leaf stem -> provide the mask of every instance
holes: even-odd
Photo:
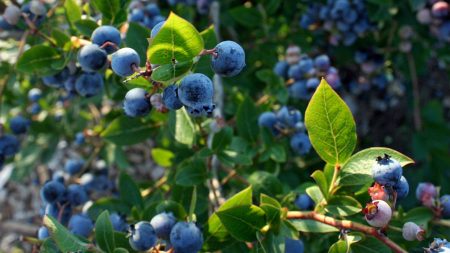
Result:
[[[341,167],[339,164],[336,164],[334,168],[334,171],[332,179],[330,183],[329,190],[329,194],[333,194],[338,175]]]
[[[432,223],[436,225],[441,226],[450,227],[450,220],[440,219],[435,219],[437,220],[433,220]]]
[[[366,234],[374,237],[392,249],[393,252],[398,253],[407,253],[407,251],[402,248],[386,236],[381,233],[375,228],[368,226],[355,222],[347,220],[338,220],[331,217],[316,213],[317,212],[308,212],[292,211],[287,212],[287,219],[292,219],[313,220],[335,227],[341,229],[347,229],[362,232]]]
[[[197,188],[195,185],[193,188],[191,200],[189,211],[188,217],[188,221],[193,222],[197,221],[196,220],[195,214],[195,210],[197,199]]]

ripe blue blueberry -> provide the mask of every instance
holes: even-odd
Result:
[[[65,189],[64,185],[60,182],[52,180],[44,184],[40,191],[40,195],[42,200],[47,203],[54,203],[61,200],[62,199],[64,194],[65,194]]]
[[[146,5],[144,9],[145,13],[151,17],[154,17],[160,15],[160,10],[157,4],[153,3],[150,3]]]
[[[94,225],[92,221],[87,215],[83,214],[76,214],[71,217],[69,221],[68,228],[72,233],[78,236],[86,237],[87,238],[90,234],[92,231],[94,227]]]
[[[3,30],[8,31],[13,29],[14,27],[14,25],[9,24],[5,19],[4,17],[0,15],[0,30]]]
[[[155,230],[157,237],[166,240],[168,240],[170,236],[170,233],[172,229],[176,222],[176,219],[172,213],[168,213],[165,212],[158,214],[152,218],[150,222],[153,227]]]
[[[442,197],[441,195],[440,202],[442,210],[442,216],[445,218],[450,218],[450,195],[443,195]]]
[[[59,203],[50,203],[52,204],[47,204],[45,207],[45,215],[48,215],[53,217],[57,219],[62,218],[59,220],[61,224],[66,225],[69,221],[72,215],[72,207],[69,205],[59,205]],[[59,217],[61,212],[62,213],[61,217]]]
[[[306,81],[304,80],[299,80],[301,81],[297,81],[292,85],[288,88],[289,95],[294,98],[299,99],[308,100],[310,99],[312,95],[311,92],[308,91],[306,87]]]
[[[322,71],[327,71],[329,69],[330,65],[330,60],[328,56],[326,55],[318,55],[314,60],[314,64],[316,68]]]
[[[17,134],[21,134],[26,133],[30,125],[30,121],[27,119],[21,116],[17,116],[13,118],[12,118],[9,123],[10,124],[10,128],[13,133],[17,135]]]
[[[87,202],[89,199],[88,195],[86,191],[81,185],[76,184],[72,184],[67,187],[67,197],[69,202],[74,206],[78,206],[83,204]]]
[[[101,70],[106,64],[107,62],[107,56],[106,51],[95,44],[90,44],[82,47],[78,53],[77,58],[78,61],[81,66],[82,69],[87,72],[93,72]]]
[[[286,128],[294,128],[298,122],[302,121],[302,115],[300,111],[295,109],[289,108],[287,106],[283,106],[276,114],[277,119],[281,127]]]
[[[144,116],[148,114],[151,108],[150,102],[147,96],[147,92],[144,89],[140,88],[134,88],[130,90],[129,90],[125,96],[123,108],[124,108],[125,114],[131,117]]]
[[[110,221],[115,231],[123,232],[127,231],[128,227],[128,224],[127,224],[124,216],[119,215],[119,214],[114,212],[110,214]]]
[[[78,78],[78,76],[76,75],[71,75],[64,83],[64,87],[68,94],[68,97],[77,93],[76,90],[76,82]]]
[[[32,102],[37,102],[42,96],[42,91],[38,88],[33,88],[29,90],[28,95],[28,99]]]
[[[64,82],[69,78],[70,72],[68,68],[66,67],[60,72],[54,75],[50,76],[46,76],[42,79],[45,85],[46,85],[53,88],[60,88],[64,86]]]
[[[165,21],[162,21],[158,23],[152,28],[151,32],[150,37],[151,38],[157,37],[156,36],[159,32],[162,27],[165,23]]]
[[[408,182],[404,176],[401,176],[400,180],[393,186],[393,188],[396,192],[397,193],[397,197],[398,199],[402,199],[406,197],[408,195],[409,191],[409,186]]]
[[[69,173],[70,175],[74,175],[81,171],[84,165],[84,160],[80,159],[69,159],[65,164],[65,168],[64,166],[65,171]]]
[[[143,22],[145,17],[145,14],[143,10],[139,9],[133,9],[130,14],[129,13],[128,20],[131,22]]]
[[[288,77],[289,65],[286,61],[280,61],[278,62],[277,62],[273,70],[275,74],[285,79],[289,78]]]
[[[165,106],[167,108],[171,110],[176,110],[180,109],[183,105],[179,99],[178,96],[178,87],[175,85],[168,85],[164,90],[162,94],[162,99]]]
[[[33,103],[30,108],[30,112],[32,115],[36,115],[40,113],[41,111],[41,106],[37,103]]]
[[[170,241],[176,253],[191,253],[198,252],[202,248],[203,242],[203,238],[202,234],[200,230],[194,223],[190,222],[178,222],[172,229],[170,236]]]
[[[138,54],[134,49],[130,48],[123,48],[115,52],[112,56],[111,65],[113,72],[122,77],[130,76],[131,75],[135,72],[134,68],[139,67],[140,63],[140,59]]]
[[[129,241],[130,245],[134,250],[141,251],[147,251],[155,245],[157,239],[156,234],[154,229],[150,223],[145,221],[141,221],[136,224],[130,226],[129,230],[130,234]]]
[[[84,73],[79,76],[76,81],[75,86],[76,91],[82,96],[85,97],[91,97],[100,94],[103,88],[104,80],[103,82],[103,77],[101,74],[97,73]]]
[[[302,241],[300,240],[293,240],[295,239],[286,238],[285,241],[285,253],[303,253],[304,251],[304,245]]]
[[[199,107],[207,106],[211,106],[214,94],[213,89],[213,83],[206,75],[199,73],[187,75],[182,81],[178,89],[178,98],[185,106],[197,109],[202,109]]]
[[[372,168],[372,173],[374,180],[378,183],[382,185],[389,186],[393,186],[398,183],[402,175],[402,167],[400,163],[394,159],[392,159],[389,155],[385,154],[384,157],[379,156],[376,160],[376,162]]]
[[[92,43],[96,44],[101,47],[107,42],[109,42],[114,43],[117,47],[119,46],[121,42],[121,38],[119,30],[112,26],[105,25],[99,27],[94,30],[91,36]],[[116,47],[109,45],[105,47],[104,48],[108,54],[109,54],[115,51]]]
[[[292,136],[290,141],[290,145],[294,152],[300,155],[305,155],[310,152],[311,147],[311,143],[309,139],[308,135],[302,132],[297,132]]]
[[[264,112],[259,116],[258,121],[258,125],[261,127],[265,127],[269,129],[275,135],[279,133],[279,130],[276,128],[277,120],[276,114],[272,112]]]
[[[320,80],[318,78],[312,77],[314,78],[309,78],[306,83],[306,89],[311,95],[314,92],[319,85],[320,84]]]
[[[50,236],[49,232],[47,228],[43,226],[41,226],[38,231],[38,236],[37,236],[39,240],[44,240]]]
[[[75,136],[75,142],[77,145],[81,145],[85,143],[85,137],[83,132],[78,132]]]
[[[217,44],[215,48],[216,52],[212,57],[211,65],[214,72],[222,76],[230,77],[235,76],[240,73],[245,66],[246,66],[245,61],[245,53],[243,49],[240,45],[235,42],[231,41],[224,41],[218,44]]]
[[[5,157],[9,157],[13,156],[18,152],[20,144],[18,138],[12,135],[6,134],[0,137],[0,155]]]
[[[313,209],[315,204],[313,200],[305,193],[298,195],[294,202],[295,206],[301,210],[309,210]]]

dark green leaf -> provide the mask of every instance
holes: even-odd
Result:
[[[326,199],[328,199],[328,183],[324,173],[320,170],[316,170],[311,175],[312,179],[313,177],[314,179],[321,191],[325,198]]]
[[[75,0],[65,0],[64,4],[64,8],[66,15],[67,19],[69,22],[69,23],[73,24],[81,19],[81,10],[79,6]]]
[[[214,134],[211,149],[216,152],[219,151],[224,150],[231,142],[233,134],[233,129],[230,127],[223,127],[218,133]]]
[[[119,177],[119,191],[121,199],[130,206],[144,207],[143,206],[143,200],[140,191],[138,187],[131,177],[125,173],[121,173]]]
[[[192,146],[195,140],[195,136],[197,131],[195,126],[191,119],[184,108],[176,111],[171,111],[169,114],[169,122],[168,122],[171,132],[174,136],[175,140],[190,147]]]
[[[177,170],[176,178],[176,182],[178,185],[187,186],[192,186],[200,184],[204,182],[207,176],[206,169],[206,167],[203,161],[199,160],[189,160],[187,161],[182,163]]]
[[[239,206],[230,208],[216,213],[219,218],[226,229],[230,234],[238,240],[250,242],[256,240],[256,233],[266,224],[265,219],[265,212],[260,208],[254,205],[247,205],[243,206]]]
[[[283,193],[282,192],[282,185],[278,178],[272,174],[265,171],[254,171],[256,172],[252,173],[248,179],[249,183],[253,186],[253,189],[255,193],[255,195],[262,193],[272,196]]]
[[[115,252],[115,248],[114,231],[109,217],[109,213],[106,209],[104,212],[100,214],[96,221],[95,226],[95,238],[98,246],[103,250],[109,253],[111,253]]]
[[[87,251],[89,245],[83,242],[74,235],[62,225],[54,218],[45,214],[43,221],[44,224],[48,229],[50,233],[51,237],[54,241],[59,249],[64,252]]]
[[[166,83],[170,84],[175,82],[181,78],[190,71],[193,65],[193,61],[191,60],[189,61],[178,62],[174,64],[171,64],[173,63],[161,65],[154,69],[151,76],[152,80],[164,83]]]
[[[240,6],[230,10],[230,15],[238,22],[242,25],[250,28],[260,26],[262,23],[262,19],[261,15],[257,9],[256,8]]]
[[[83,19],[85,20],[80,20],[76,21],[74,25],[81,34],[85,36],[90,37],[95,29],[99,26],[97,24],[95,21],[87,19]]]
[[[101,137],[117,145],[130,145],[142,142],[151,136],[151,132],[152,126],[148,122],[144,122],[141,118],[132,118],[125,116],[120,116],[110,123],[110,125],[101,133]]]
[[[353,197],[347,196],[333,196],[329,200],[325,209],[328,213],[330,213],[334,215],[343,216],[348,216],[361,212],[362,208],[361,204],[355,199]]]
[[[17,63],[17,69],[22,72],[28,74],[36,74],[42,76],[50,75],[55,74],[60,71],[52,68],[52,63],[58,62],[62,60],[62,57],[55,48],[49,46],[41,45],[36,45],[27,50],[23,54],[19,59]]]
[[[246,97],[243,102],[239,107],[236,118],[237,130],[240,136],[252,142],[256,142],[259,132],[259,128],[257,122],[258,113],[254,104],[250,98]]]
[[[130,21],[129,26],[126,35],[125,42],[127,46],[133,49],[137,52],[140,57],[140,60],[141,66],[144,66],[146,61],[146,51],[148,47],[149,44],[147,38],[151,37],[150,36],[150,30],[136,23]]]

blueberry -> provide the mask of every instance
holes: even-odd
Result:
[[[12,4],[9,4],[5,9],[3,15],[4,21],[5,19],[7,23],[11,25],[16,25],[19,21],[21,17],[21,10],[16,5]]]
[[[64,225],[68,225],[67,224],[72,215],[72,207],[69,205],[62,205],[60,209],[60,204],[56,203],[51,203],[53,204],[47,204],[45,210],[45,215],[48,215],[53,217],[59,220],[60,223]],[[60,216],[61,213],[61,218]]]
[[[72,233],[78,236],[86,237],[87,238],[90,234],[92,231],[94,227],[94,225],[92,221],[87,215],[83,214],[76,214],[71,217],[69,221],[68,228],[71,232]]]
[[[166,20],[164,16],[158,15],[159,16],[155,16],[151,21],[151,24],[149,28],[153,29],[157,24],[162,22]]]
[[[389,186],[393,186],[398,183],[402,175],[402,167],[400,163],[394,159],[389,156],[385,154],[385,157],[378,157],[375,164],[372,168],[372,173],[374,180],[378,183],[382,185]]]
[[[28,91],[28,100],[30,100],[32,102],[37,102],[40,98],[41,100],[42,95],[42,91],[38,88],[34,88]]]
[[[178,96],[178,87],[175,85],[168,85],[164,90],[162,94],[162,99],[165,106],[167,108],[171,110],[176,110],[180,109],[183,105],[179,99]]]
[[[139,251],[147,251],[155,245],[157,239],[156,234],[154,229],[150,223],[145,221],[141,221],[134,225],[130,225],[130,234],[129,241],[130,245],[134,250]]]
[[[172,213],[168,213],[165,212],[158,214],[152,218],[150,222],[153,227],[155,230],[157,237],[166,240],[168,240],[172,229],[176,222],[176,219]]]
[[[170,241],[176,253],[191,253],[198,252],[202,248],[203,242],[203,238],[202,234],[200,230],[194,223],[190,222],[178,222],[172,229],[170,236]]]
[[[187,76],[182,80],[180,85],[178,89],[178,95],[179,99],[184,105],[189,107],[196,108],[206,105],[207,106],[212,104],[213,96],[214,95],[213,88],[213,83],[206,75],[198,73],[194,73],[196,74],[191,74]]]
[[[320,84],[320,80],[318,78],[314,77],[313,78],[309,78],[306,83],[306,88],[309,93],[313,93],[319,85]]]
[[[329,69],[330,65],[330,60],[328,56],[326,55],[319,55],[321,56],[317,56],[314,60],[314,63],[315,67],[322,71],[327,71]]]
[[[46,14],[47,12],[47,10],[45,6],[41,1],[37,0],[32,0],[30,3],[30,12],[37,16],[42,16]]]
[[[59,88],[63,87],[65,81],[69,78],[70,72],[68,68],[64,68],[62,71],[54,75],[50,76],[46,76],[42,79],[45,85],[46,85],[53,88]]]
[[[145,13],[151,17],[154,17],[160,15],[160,10],[157,4],[153,3],[150,3],[146,5],[144,9]]]
[[[392,215],[392,210],[390,206],[385,201],[381,200],[375,200],[370,203],[367,204],[363,211],[364,212],[366,221],[372,226],[381,228],[387,225],[391,219]]]
[[[129,21],[132,22],[143,22],[144,20],[145,15],[143,10],[139,9],[133,9],[130,14],[128,18]]]
[[[122,216],[116,213],[111,213],[109,219],[110,217],[110,221],[115,231],[123,232],[127,231],[128,225],[126,222],[125,217]]]
[[[135,50],[131,48],[123,48],[115,52],[112,56],[111,65],[113,72],[122,77],[130,76],[131,75],[135,72],[134,67],[139,67],[140,63],[140,59],[139,56]]]
[[[83,132],[78,132],[75,136],[75,142],[77,145],[81,145],[85,143],[85,137]]]
[[[425,235],[425,231],[416,224],[412,222],[406,222],[403,226],[402,231],[402,235],[404,239],[408,241],[412,241],[419,240],[419,241],[423,240]]]
[[[65,194],[65,189],[64,185],[60,182],[52,180],[44,184],[45,185],[41,188],[40,195],[42,200],[47,203],[54,203],[61,200],[62,199],[64,194]]]
[[[5,20],[3,16],[0,15],[0,30],[3,30],[8,31],[13,29],[14,27],[14,26],[10,24]]]
[[[297,81],[288,88],[289,95],[294,98],[299,99],[308,100],[311,98],[312,94],[309,92],[308,91],[306,87],[306,81],[304,80],[300,80],[302,81]]]
[[[32,115],[36,115],[40,113],[41,111],[41,107],[38,103],[34,103],[31,105],[30,112]]]
[[[299,62],[298,64],[300,72],[306,74],[311,74],[314,70],[314,62],[311,58],[307,57],[303,57]]]
[[[311,143],[309,139],[308,135],[302,132],[297,132],[292,136],[290,141],[290,145],[294,152],[300,155],[305,155],[310,152],[311,147]]]
[[[445,218],[450,218],[450,195],[444,195],[440,198],[440,202],[442,210],[442,216]]]
[[[64,184],[65,181],[64,176],[64,172],[60,170],[56,170],[52,176],[52,180],[55,181],[57,181],[63,184]]]
[[[89,199],[88,195],[86,191],[81,185],[76,184],[72,184],[67,187],[67,192],[68,196],[67,197],[69,202],[74,206],[78,206],[83,204],[87,202]]]
[[[446,21],[440,26],[438,32],[438,36],[440,39],[445,41],[448,42],[450,41],[450,21]]]
[[[109,42],[114,43],[117,47],[120,45],[121,41],[121,36],[119,30],[112,26],[105,25],[99,27],[94,30],[91,36],[92,43],[96,44],[101,47],[101,46],[107,42]],[[116,51],[116,47],[109,45],[105,47],[104,48],[108,54],[112,53],[112,52]]]
[[[150,37],[151,38],[157,37],[156,36],[159,32],[162,27],[165,23],[165,21],[162,21],[158,23],[152,28],[151,32]]]
[[[401,177],[397,184],[394,185],[393,188],[396,192],[397,193],[397,197],[398,199],[402,199],[406,197],[408,195],[409,191],[409,186],[408,182],[404,176],[401,176]]]
[[[21,116],[17,116],[13,118],[12,118],[9,123],[11,131],[15,134],[17,135],[26,133],[30,125],[30,120],[27,119]]]
[[[304,251],[304,245],[302,241],[300,240],[293,240],[295,239],[286,238],[285,241],[285,253],[303,253]]]
[[[298,195],[294,202],[295,206],[301,210],[309,210],[313,209],[315,204],[313,200],[307,194],[303,193],[303,194]]]
[[[64,166],[65,171],[69,173],[70,175],[74,175],[81,171],[82,167],[83,168],[85,161],[81,159],[69,159],[65,164],[65,168]]]
[[[104,83],[102,74],[96,73],[85,73],[80,75],[77,79],[75,84],[75,88],[78,93],[79,94],[84,97],[91,97],[100,94],[103,88]]]
[[[285,61],[281,61],[277,62],[273,70],[275,74],[283,78],[283,79],[287,79],[288,78],[289,64]]]
[[[224,41],[216,45],[215,50],[216,50],[216,54],[212,56],[211,61],[211,65],[214,72],[222,76],[230,77],[235,76],[240,73],[245,66],[245,53],[243,49],[240,45],[235,42],[231,41]]]
[[[419,183],[416,189],[416,199],[420,201],[427,206],[431,207],[434,203],[433,204],[434,200],[438,194],[436,187],[431,183],[425,182],[423,183]]]
[[[285,128],[294,128],[297,123],[302,120],[302,115],[300,111],[295,109],[291,109],[286,106],[283,106],[276,114],[277,120],[280,124],[282,126]]]
[[[147,93],[144,89],[140,88],[133,88],[127,92],[126,96],[125,96],[123,108],[124,108],[125,114],[131,117],[144,116],[148,114],[150,112],[151,106],[149,99],[147,97]]]
[[[278,121],[276,116],[275,113],[271,112],[264,112],[259,116],[258,121],[258,125],[261,127],[265,127],[271,130],[271,131],[274,135],[278,134],[279,131],[276,128],[277,121]]]
[[[91,72],[99,71],[100,70],[106,65],[107,61],[107,56],[106,51],[99,47],[98,45],[94,44],[90,44],[82,47],[78,53],[77,58],[78,61],[84,71]]]
[[[39,240],[43,240],[49,237],[50,237],[50,236],[49,232],[47,228],[43,226],[41,226],[38,231],[38,235],[37,236]]]
[[[1,156],[10,157],[15,155],[19,150],[19,145],[20,145],[19,141],[16,136],[6,134],[0,137],[0,154]]]
[[[209,1],[211,0],[197,0],[196,5],[198,14],[204,15],[208,14],[211,2]]]

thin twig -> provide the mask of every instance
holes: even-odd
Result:
[[[289,211],[287,214],[287,219],[293,219],[314,220],[337,228],[342,229],[347,229],[362,232],[366,234],[374,237],[386,245],[394,251],[392,252],[401,253],[407,253],[407,251],[402,248],[386,236],[381,233],[375,228],[371,227],[355,222],[347,220],[338,220],[331,217],[320,214],[313,212]]]

